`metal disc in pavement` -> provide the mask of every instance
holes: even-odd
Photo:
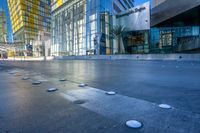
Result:
[[[23,77],[22,80],[27,80],[31,78],[28,77]]]
[[[116,95],[116,92],[112,91],[109,91],[105,93],[108,95]]]
[[[86,84],[82,84],[84,83],[80,84],[79,83],[79,87],[84,87],[88,85]]]
[[[172,107],[170,105],[166,104],[160,104],[159,107],[163,109],[171,109]]]
[[[37,85],[42,83],[39,81],[35,81],[31,83],[34,85]]]
[[[54,92],[58,90],[57,88],[50,88],[46,91],[49,92]]]
[[[86,102],[83,100],[77,100],[72,103],[76,104],[84,104]]]
[[[61,78],[61,79],[58,80],[60,81],[66,81],[66,79],[65,78]]]
[[[136,120],[130,120],[126,122],[126,126],[128,126],[130,128],[137,129],[142,127],[142,123]]]

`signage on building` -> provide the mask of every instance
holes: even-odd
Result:
[[[140,5],[130,9],[121,13],[116,15],[115,20],[114,25],[120,25],[126,27],[126,29],[130,31],[145,30],[149,30],[150,28],[150,2],[145,2],[147,3],[144,3]]]
[[[127,16],[134,13],[140,12],[146,9],[146,7],[139,7],[141,8],[130,9],[128,12],[116,15],[116,18],[121,18],[119,17]]]

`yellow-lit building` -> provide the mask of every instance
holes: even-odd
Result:
[[[51,0],[51,4],[52,10],[53,11],[58,8],[62,5],[63,5],[63,2],[64,4],[66,0]]]
[[[45,31],[45,33],[49,33],[50,36],[51,15],[50,17],[51,7],[50,8],[51,3],[51,0],[7,0],[8,5],[10,14],[11,26],[12,24],[13,38],[14,42],[19,42],[17,41],[24,42],[25,45],[32,45],[31,43],[37,38],[40,31]]]

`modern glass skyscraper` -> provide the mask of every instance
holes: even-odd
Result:
[[[51,4],[50,0],[7,0],[9,9],[11,22],[13,34],[13,37],[14,41],[18,41],[22,42],[26,44],[31,44],[31,41],[36,39],[38,36],[39,31],[45,31],[45,32],[50,34],[50,23],[51,25],[50,18],[50,2]]]
[[[5,11],[2,9],[0,9],[0,42],[7,42],[8,40],[8,27],[6,18]]]
[[[117,0],[118,4],[114,4],[112,0],[52,0],[51,7],[52,5],[52,44],[51,51],[52,55],[77,55],[100,54],[112,54],[113,40],[110,35],[112,23],[112,16],[113,12],[117,12],[113,6],[113,5],[117,6],[121,9],[131,8],[134,3],[129,0]]]

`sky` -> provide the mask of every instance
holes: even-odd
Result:
[[[135,4],[134,2],[135,6],[136,6],[148,1],[151,1],[149,0],[135,0]]]
[[[10,43],[12,40],[12,30],[10,21],[8,8],[7,4],[7,0],[0,0],[0,8],[3,8],[6,12],[6,16],[8,16],[7,19],[8,25],[9,39]],[[135,0],[135,6],[136,6],[145,2],[149,0]]]

